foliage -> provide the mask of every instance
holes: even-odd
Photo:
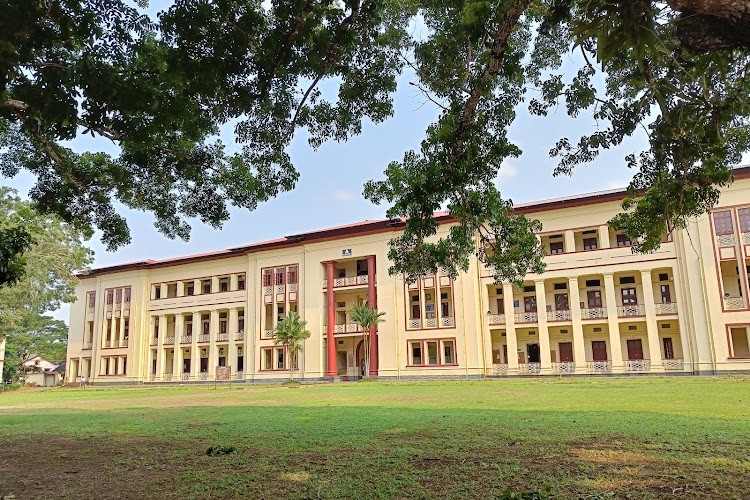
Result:
[[[296,312],[290,311],[277,323],[274,335],[274,343],[286,346],[287,352],[287,362],[289,363],[290,379],[294,379],[294,371],[298,362],[298,353],[303,350],[303,342],[311,336],[311,332],[306,329],[307,322],[300,319]]]
[[[376,334],[377,325],[385,321],[382,317],[387,313],[379,312],[376,308],[370,307],[367,301],[356,303],[352,306],[351,313],[351,319],[363,329],[363,344],[365,356],[364,370],[365,369],[364,377],[369,378],[371,360],[370,343],[370,337]]]
[[[7,334],[5,357],[5,363],[3,369],[2,380],[17,381],[21,373],[21,364],[24,360],[33,355],[39,355],[48,360],[56,363],[60,363],[66,360],[68,328],[63,321],[53,319],[49,317],[36,314],[30,314],[23,317],[23,322]]]
[[[512,212],[512,203],[500,195],[494,182],[504,161],[522,154],[507,136],[518,108],[535,88],[540,94],[529,102],[530,112],[543,115],[562,101],[572,116],[591,111],[600,127],[575,143],[563,137],[550,153],[561,158],[557,173],[570,173],[575,165],[593,161],[600,150],[616,146],[641,127],[649,133],[649,148],[626,159],[637,170],[625,213],[612,220],[615,227],[625,229],[640,252],[654,250],[665,231],[681,226],[716,203],[718,187],[731,181],[730,167],[749,149],[750,83],[750,15],[736,0],[672,0],[668,2],[589,0],[347,0],[336,1],[280,0],[273,2],[179,0],[152,21],[124,0],[61,0],[51,3],[28,0],[4,5],[0,28],[0,173],[11,176],[25,168],[38,178],[31,195],[43,211],[52,212],[89,235],[97,227],[111,249],[130,240],[127,225],[115,208],[117,203],[155,213],[157,227],[169,237],[189,237],[188,216],[218,227],[229,215],[227,204],[249,209],[295,186],[299,176],[288,153],[289,143],[302,132],[313,149],[330,140],[343,141],[360,133],[364,119],[379,124],[393,114],[393,97],[399,75],[413,74],[413,84],[441,111],[438,120],[428,127],[420,147],[387,166],[384,179],[366,183],[364,195],[375,203],[389,203],[388,217],[405,219],[405,232],[390,243],[391,273],[405,273],[409,279],[443,269],[453,276],[467,268],[470,256],[478,252],[494,270],[496,280],[520,281],[526,273],[543,270],[541,249],[533,234],[540,224]],[[63,142],[87,134],[114,143],[120,153],[72,152]],[[216,138],[218,126],[233,123],[240,150],[230,155]],[[439,239],[433,213],[444,206],[459,223]],[[568,82],[559,67],[575,53],[580,70]]]
[[[31,244],[30,236],[23,228],[17,227],[11,227],[9,228],[0,228],[0,287],[17,282],[23,276],[23,272],[26,266],[26,258],[23,253]]]

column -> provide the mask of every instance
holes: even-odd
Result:
[[[598,237],[599,248],[610,248],[609,228],[608,225],[598,226]]]
[[[603,273],[605,285],[606,302],[610,347],[611,372],[623,372],[624,368],[617,310],[617,304],[613,273]]]
[[[194,295],[198,295],[202,294],[201,281],[202,280],[197,279],[195,280],[194,281]]]
[[[119,342],[122,346],[125,340],[125,318],[122,312],[124,308],[121,309],[119,324]],[[129,338],[128,341],[129,343]]]
[[[517,374],[518,370],[518,347],[515,329],[515,317],[513,301],[513,285],[506,283],[503,286],[503,295],[505,314],[506,337],[508,360],[507,358],[508,370],[508,374]]]
[[[177,289],[176,293],[177,297],[181,297],[185,296],[185,283],[182,281],[178,281],[176,284]]]
[[[212,277],[211,278],[211,293],[215,293],[219,291],[219,278],[218,276],[214,276]]]
[[[238,275],[236,274],[231,274],[230,277],[229,289],[230,291],[234,291],[238,290]]]
[[[219,311],[213,308],[210,312],[210,329],[209,327],[210,340],[208,356],[208,373],[209,379],[213,379],[215,375],[216,355],[217,354],[216,341],[219,329]],[[211,278],[218,280],[218,278]],[[213,291],[213,284],[212,289]]]
[[[180,379],[182,375],[182,369],[183,349],[181,343],[182,338],[184,335],[184,329],[185,319],[184,314],[178,313],[175,318],[175,330],[174,334],[175,338],[174,347],[174,356],[173,379]]]
[[[564,252],[566,253],[575,252],[575,235],[573,230],[564,230]]]
[[[571,277],[568,284],[573,334],[573,342],[575,371],[583,373],[587,371],[585,351],[585,345],[580,304],[580,291],[577,277]]]
[[[372,309],[377,307],[377,299],[375,279],[375,256],[372,255],[367,256],[368,274],[368,303]],[[369,376],[378,376],[378,349],[377,326],[370,332],[369,346],[370,352],[370,365]]]
[[[166,352],[164,346],[164,340],[167,334],[168,327],[166,315],[160,315],[159,318],[158,330],[157,357],[157,377],[161,378],[166,373],[166,369],[165,365],[166,361]]]
[[[167,298],[168,294],[168,285],[164,283],[163,282],[160,286],[161,292],[161,297],[162,299]]]
[[[200,351],[197,343],[200,331],[201,331],[201,312],[194,312],[192,316],[192,333],[191,356],[191,366],[190,373],[191,379],[197,379],[200,365]]]
[[[335,320],[335,301],[333,285],[334,285],[335,261],[330,261],[326,263],[327,284],[327,293],[326,297],[327,301],[327,358],[325,377],[334,377],[337,375],[336,358]]]
[[[551,351],[546,310],[546,292],[543,278],[535,281],[539,335],[540,356],[541,366],[541,374],[548,374],[552,372],[551,359]]]
[[[227,364],[230,368],[230,373],[237,373],[237,360],[236,339],[239,331],[238,320],[238,310],[235,306],[229,309],[228,326],[228,341],[227,360]],[[236,285],[236,275],[232,275],[233,278]],[[236,288],[232,288],[233,291]]]
[[[688,328],[686,320],[687,313],[685,309],[687,303],[683,296],[683,291],[681,287],[681,283],[677,266],[670,269],[673,282],[673,286],[675,295],[674,300],[677,305],[678,318],[681,353],[680,357],[683,361],[684,369],[693,370],[693,365],[692,352],[690,348],[690,344],[688,338]]]
[[[648,341],[650,360],[650,371],[655,372],[662,372],[664,370],[661,352],[661,344],[659,338],[658,325],[656,315],[656,311],[651,270],[641,270],[641,278],[646,316],[646,322]]]

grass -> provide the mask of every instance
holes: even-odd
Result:
[[[750,498],[750,378],[594,378],[570,380],[512,380],[473,382],[349,383],[290,387],[276,386],[53,389],[16,391],[0,395],[0,496],[82,498],[314,498],[493,498],[510,490],[522,493],[545,491],[555,498]],[[235,448],[232,453],[206,454],[217,447]]]

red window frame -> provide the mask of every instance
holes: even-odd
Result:
[[[273,282],[273,270],[271,269],[266,269],[263,271],[262,284],[264,286],[272,286]]]
[[[722,211],[717,211],[713,212],[714,232],[716,236],[727,235],[734,234],[734,229],[730,210],[724,210]]]
[[[287,269],[287,283],[292,284],[296,284],[298,279],[298,266],[294,265],[296,266],[289,266]]]
[[[457,351],[457,343],[455,337],[446,337],[444,338],[437,338],[415,339],[406,341],[407,349],[407,367],[423,367],[427,368],[445,366],[458,366]],[[437,342],[437,363],[427,363],[428,359],[427,344],[431,342]],[[446,343],[451,343],[453,353],[453,362],[450,363],[444,362]],[[415,365],[414,361],[412,347],[418,344],[420,351],[420,363]]]
[[[741,208],[737,211],[739,222],[740,232],[745,233],[750,232],[750,208]]]

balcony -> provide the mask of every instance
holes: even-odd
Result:
[[[665,371],[684,371],[684,364],[683,359],[663,359],[663,366]]]
[[[537,312],[524,312],[520,313],[515,313],[514,316],[515,323],[536,323],[538,320],[538,316]]]
[[[128,347],[128,338],[124,338],[124,339],[120,341],[120,347]]]
[[[618,317],[636,317],[645,315],[645,305],[627,305],[625,306],[618,306],[617,311]]]
[[[103,347],[107,348],[110,347],[111,343],[111,340],[108,339],[103,342]]]
[[[410,329],[417,329],[421,328],[421,323],[422,325],[421,319],[417,318],[413,319],[408,320],[407,328]]]
[[[548,321],[571,321],[571,310],[554,310],[552,311],[547,311],[546,315]]]
[[[236,340],[241,341],[242,341],[245,339],[245,335],[244,330],[240,330],[237,334],[236,336]]]
[[[598,319],[607,318],[607,312],[606,308],[600,307],[596,307],[594,308],[585,308],[581,309],[582,319]]]
[[[745,244],[750,244],[750,232],[746,232],[742,233],[742,243]]]
[[[270,339],[274,337],[274,330],[263,330],[262,333],[261,338],[266,339]]]
[[[198,342],[201,343],[206,343],[210,342],[210,335],[208,334],[203,334],[198,336]]]
[[[678,310],[677,303],[656,303],[656,315],[662,315],[677,314]]]
[[[203,381],[208,380],[208,373],[206,372],[200,372],[198,375],[198,379]]]
[[[152,337],[150,343],[150,345],[154,346],[158,344],[158,337]]]
[[[552,369],[553,373],[558,374],[571,374],[575,372],[575,366],[573,362],[552,362]]]
[[[175,341],[175,337],[173,336],[166,336],[164,340],[164,345],[173,345]]]
[[[228,337],[229,337],[228,333],[219,333],[216,340],[220,342],[224,342],[228,341]]]
[[[523,374],[532,375],[539,374],[541,370],[541,363],[535,362],[528,363],[523,363],[519,364],[519,374]]]
[[[609,361],[591,361],[587,363],[587,369],[589,373],[610,373],[610,366]]]
[[[444,327],[453,327],[454,325],[454,318],[449,316],[445,316],[441,318],[441,326]]]
[[[716,240],[719,246],[732,246],[736,244],[736,239],[734,233],[730,234],[727,234],[716,236]]]
[[[166,374],[165,373],[162,377],[162,380],[167,382],[172,380],[172,374],[170,373]]]
[[[181,376],[181,379],[185,381],[186,381],[190,380],[191,376],[189,372],[183,372]]]
[[[743,297],[729,297],[724,299],[724,308],[727,310],[736,310],[745,308],[745,302]]]
[[[369,284],[369,279],[368,275],[359,275],[361,276],[344,277],[334,278],[333,288],[349,287],[360,286]],[[328,285],[327,278],[322,281],[322,287],[327,289]]]
[[[92,349],[92,341],[86,341],[84,344],[84,350],[88,350]]]
[[[499,324],[505,324],[505,314],[488,314],[487,316],[490,325]]]
[[[186,335],[181,338],[181,343],[184,344],[191,344],[193,339],[192,335]]]
[[[334,331],[336,334],[355,333],[362,332],[362,329],[360,325],[353,323],[346,324],[338,324],[334,325]]]
[[[500,376],[507,375],[508,371],[508,365],[506,364],[493,364],[492,369],[492,375]]]
[[[628,360],[625,364],[625,370],[628,372],[648,372],[650,369],[650,360]]]

